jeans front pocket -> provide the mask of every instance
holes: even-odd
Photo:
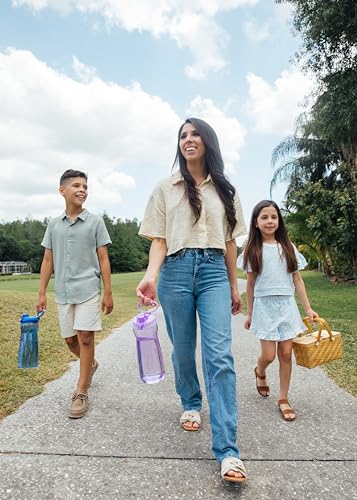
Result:
[[[170,255],[165,258],[164,263],[168,263],[166,264],[177,262],[185,253],[185,249],[182,249]]]
[[[217,265],[217,266],[224,265],[225,267],[225,261],[223,253],[219,250],[210,250],[209,252],[208,261]]]

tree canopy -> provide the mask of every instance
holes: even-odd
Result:
[[[357,5],[356,0],[275,0],[279,3],[288,3],[293,5],[294,9],[292,22],[295,29],[302,39],[302,46],[298,54],[299,60],[303,62],[304,66],[323,76],[348,69],[356,69],[357,25]]]
[[[276,169],[271,184],[272,189],[281,179],[289,182],[286,194],[287,224],[296,242],[307,246],[312,256],[323,262],[327,273],[357,279],[357,3],[353,0],[275,0],[279,3],[290,3],[293,7],[293,26],[303,40],[297,58],[303,68],[314,73],[318,84],[311,111],[299,118],[299,126],[293,136],[283,139],[273,152],[272,161]]]

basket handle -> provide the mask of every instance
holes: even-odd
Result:
[[[323,331],[324,329],[328,332],[330,339],[330,340],[334,341],[333,335],[330,327],[328,323],[324,318],[318,317],[315,321],[319,323],[319,328],[317,338],[317,344],[318,342],[319,344],[322,333],[322,329]],[[313,329],[310,322],[308,317],[303,317],[303,321],[306,326],[309,333],[313,333]]]

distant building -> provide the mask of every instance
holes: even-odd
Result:
[[[0,275],[18,274],[29,273],[31,272],[31,268],[26,262],[20,261],[0,261]]]

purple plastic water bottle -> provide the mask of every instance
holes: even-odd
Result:
[[[161,381],[165,376],[165,371],[160,343],[158,337],[158,329],[155,315],[154,314],[158,307],[157,303],[153,301],[152,304],[155,308],[148,311],[140,312],[133,320],[133,329],[136,339],[137,354],[140,377],[144,383],[151,384]],[[140,311],[140,307],[138,304],[138,308]]]

